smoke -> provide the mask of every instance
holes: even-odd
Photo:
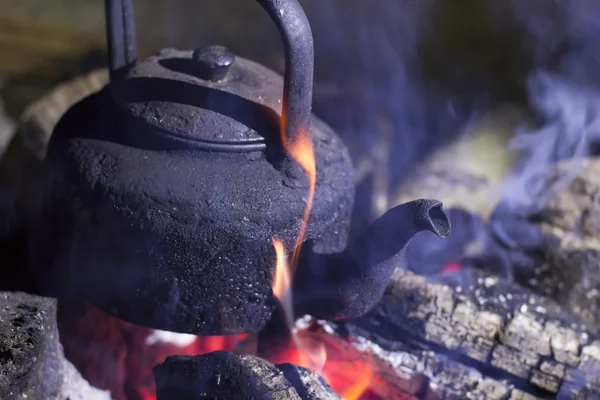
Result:
[[[316,25],[317,61],[322,73],[339,52],[348,52],[354,57],[337,64],[337,75],[328,77],[329,82],[345,82],[341,77],[346,73],[351,76],[361,101],[355,111],[345,113],[346,119],[336,118],[344,107],[333,101],[323,102],[316,99],[316,112],[324,115],[342,135],[352,132],[344,137],[351,148],[361,132],[363,137],[353,156],[358,160],[378,139],[378,118],[384,113],[390,122],[392,138],[389,148],[390,187],[399,186],[424,157],[463,133],[468,123],[500,104],[511,103],[527,108],[535,121],[516,130],[510,148],[519,154],[519,162],[499,189],[511,209],[531,210],[541,203],[548,182],[542,177],[554,164],[563,160],[575,160],[598,154],[598,125],[600,74],[600,58],[595,38],[600,36],[600,20],[589,17],[600,12],[600,3],[587,0],[568,2],[537,0],[515,0],[503,2],[462,0],[452,1],[435,0],[431,2],[389,1],[358,2],[350,0],[346,9],[334,7],[335,0],[321,2],[329,5],[317,19],[332,33],[328,36],[320,34],[321,24]],[[442,241],[426,239],[413,241],[408,253],[432,255],[429,264],[447,262],[452,252],[437,251]],[[573,163],[572,172],[554,184],[567,185],[577,172],[577,163]],[[465,224],[463,234],[459,228],[455,233],[465,236],[455,240],[469,242],[469,224]],[[424,265],[416,257],[412,265]]]
[[[562,74],[540,70],[532,73],[528,81],[529,106],[534,113],[538,122],[535,126],[523,127],[517,131],[510,147],[520,152],[520,160],[511,177],[507,180],[505,188],[505,200],[515,209],[533,210],[535,206],[542,203],[548,182],[544,177],[553,165],[564,160],[573,160],[571,171],[563,177],[561,181],[552,184],[566,186],[579,170],[577,161],[584,157],[597,155],[600,138],[600,93],[593,87],[575,81]]]

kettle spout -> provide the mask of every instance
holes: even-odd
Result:
[[[371,310],[380,300],[407,246],[414,235],[422,231],[429,231],[441,238],[447,238],[451,232],[451,225],[440,201],[427,199],[420,199],[400,205],[390,210],[374,222],[349,246],[342,253],[332,254],[316,254],[310,243],[306,243],[301,254],[293,283],[294,306],[296,315],[308,314],[320,319],[340,320],[356,318]]]

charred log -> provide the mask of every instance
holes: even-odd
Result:
[[[59,342],[56,321],[56,304],[55,300],[14,292],[2,292],[0,296],[0,398],[8,400],[17,398],[63,400],[69,399],[74,400],[108,400],[110,395],[90,387],[63,355],[63,349]]]
[[[591,158],[560,163],[541,177],[542,194],[539,209],[525,213],[520,220],[535,224],[542,237],[533,244],[528,244],[522,237],[515,240],[514,251],[531,260],[530,264],[516,270],[519,283],[541,294],[552,298],[585,321],[594,331],[599,332],[600,326],[600,239],[600,160]],[[517,231],[524,232],[520,226]]]
[[[165,362],[154,369],[158,400],[191,399],[207,398],[212,399],[229,398],[243,400],[283,399],[298,400],[339,400],[340,398],[331,390],[323,379],[315,373],[291,364],[277,366],[260,358],[248,355],[239,355],[224,351],[217,351],[206,355],[191,357],[178,356],[168,357]]]
[[[462,277],[462,281],[470,279],[464,289],[454,283],[429,283],[424,278],[405,271],[398,271],[379,305],[366,316],[344,323],[320,322],[300,333],[308,339],[324,341],[327,347],[329,365],[339,365],[328,373],[329,378],[336,380],[336,370],[342,370],[341,365],[352,363],[363,363],[375,375],[369,389],[384,399],[551,399],[579,399],[600,397],[600,343],[586,326],[566,316],[564,310],[554,303],[497,278],[480,276]]]

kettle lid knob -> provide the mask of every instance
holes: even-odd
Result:
[[[234,54],[224,46],[217,45],[213,45],[196,49],[192,54],[192,58],[197,64],[197,72],[198,76],[205,80],[215,82],[223,80],[227,75],[231,66],[235,60]]]

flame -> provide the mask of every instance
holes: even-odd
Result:
[[[289,266],[286,259],[284,243],[279,240],[274,238],[272,240],[276,253],[276,268],[275,279],[273,285],[273,293],[280,301],[285,313],[288,326],[292,326],[293,322],[292,308],[290,290],[291,282]]]
[[[285,317],[286,323],[291,334],[292,342],[293,347],[280,355],[281,362],[288,362],[308,368],[315,371],[322,371],[324,365],[326,360],[326,351],[323,344],[313,344],[301,339],[297,334],[297,331],[294,326],[294,320],[292,296],[290,290],[291,282],[289,265],[286,257],[285,246],[279,239],[272,238],[277,257],[275,277],[273,285],[273,293],[280,301]]]
[[[306,207],[293,251],[291,266],[291,272],[292,276],[298,261],[299,255],[307,228],[308,222],[312,207],[316,182],[316,164],[313,145],[312,141],[308,132],[300,132],[293,141],[288,142],[284,132],[282,132],[282,138],[285,149],[288,153],[302,168],[309,178],[309,190]]]
[[[292,339],[291,346],[276,356],[279,360],[274,362],[287,362],[308,368],[321,374],[327,382],[328,379],[324,371],[327,359],[327,352],[324,343],[311,343],[301,337],[294,325],[293,302],[290,288],[292,280],[298,261],[304,238],[306,233],[314,197],[316,182],[316,163],[313,144],[308,131],[297,132],[292,141],[288,141],[285,130],[286,124],[284,114],[283,119],[281,135],[285,150],[302,168],[309,178],[309,188],[307,202],[301,225],[298,232],[292,254],[291,264],[287,263],[285,247],[282,241],[275,238],[272,239],[276,254],[276,265],[275,278],[273,284],[273,293],[280,301]],[[368,387],[370,380],[370,373],[361,377],[356,384],[345,392],[348,400],[357,400]]]

